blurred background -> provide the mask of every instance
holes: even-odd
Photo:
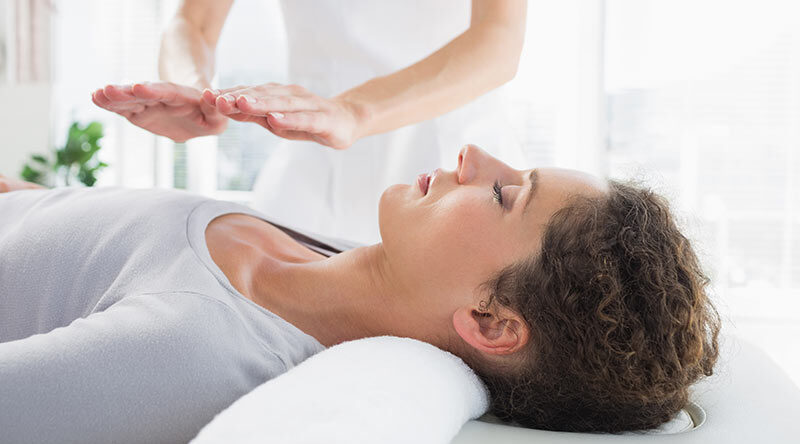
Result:
[[[790,0],[529,0],[526,41],[517,77],[501,89],[509,100],[512,118],[508,128],[525,148],[531,165],[575,168],[610,177],[646,180],[671,199],[702,256],[728,333],[735,333],[759,345],[800,384],[800,252],[800,1]],[[105,84],[157,80],[157,60],[161,31],[177,9],[177,0],[0,0],[0,173],[17,177],[32,155],[63,146],[71,123],[97,121],[105,128],[99,159],[110,166],[98,171],[96,186],[175,187],[247,204],[256,173],[279,140],[259,126],[231,122],[225,134],[177,144],[140,129],[92,104],[89,94]],[[217,49],[217,87],[286,81],[286,47],[279,3],[275,0],[236,0]],[[264,57],[247,56],[255,44]]]

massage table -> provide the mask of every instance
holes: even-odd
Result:
[[[721,353],[714,375],[702,380],[693,387],[690,398],[692,402],[686,409],[694,425],[681,433],[651,435],[639,434],[618,435],[556,432],[529,429],[500,424],[490,415],[484,415],[480,419],[468,421],[453,440],[451,444],[520,444],[524,443],[573,444],[612,443],[618,444],[639,443],[709,444],[714,443],[736,444],[765,443],[773,444],[784,443],[800,444],[800,390],[787,375],[762,351],[752,344],[736,337],[728,336],[721,339]]]
[[[656,430],[615,434],[557,432],[529,429],[501,423],[486,412],[488,398],[483,384],[460,359],[429,344],[411,339],[385,336],[346,342],[315,355],[288,372],[266,383],[239,399],[204,428],[191,444],[208,444],[223,442],[245,444],[268,443],[307,444],[323,442],[327,444],[520,444],[524,443],[573,444],[613,443],[734,444],[800,444],[800,389],[766,354],[750,343],[732,336],[720,337],[720,356],[713,375],[703,379],[691,388],[690,403],[670,421]]]

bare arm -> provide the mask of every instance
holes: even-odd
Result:
[[[162,80],[168,81],[201,89],[209,87],[214,74],[215,49],[223,26],[234,0],[182,0],[177,12],[162,37],[159,59],[159,75]]]
[[[31,189],[43,189],[46,188],[38,184],[10,178],[3,176],[5,175],[0,174],[0,193],[4,193],[13,191]]]
[[[245,120],[257,123],[280,137],[297,140],[309,140],[338,149],[345,149],[360,138],[387,131],[435,117],[457,108],[512,79],[516,73],[525,33],[526,0],[473,0],[471,25],[468,29],[449,43],[424,59],[402,70],[382,77],[374,78],[333,98],[319,97],[299,85],[282,85],[271,83],[249,87],[237,87],[219,91],[205,90],[203,96],[205,103],[218,109],[221,113],[237,120]]]
[[[380,133],[438,116],[464,105],[481,95],[509,81],[515,76],[524,40],[527,0],[473,0],[471,24],[468,30],[428,57],[404,69],[386,76],[372,79],[336,97],[352,105],[360,122],[357,137]]]

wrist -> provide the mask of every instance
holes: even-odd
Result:
[[[198,90],[202,93],[204,89],[213,89],[210,82],[205,80],[206,79],[202,78],[193,83],[193,84],[189,86],[192,86]]]
[[[370,127],[372,120],[373,113],[366,101],[362,100],[355,95],[345,92],[331,99],[347,110],[354,120],[355,126],[353,137],[354,141],[373,134]]]
[[[202,31],[199,26],[194,24],[179,12],[170,22],[162,37],[159,55],[159,78],[164,81],[187,86],[201,90],[211,87],[211,80],[214,74],[214,65],[215,53],[214,48],[204,39]]]

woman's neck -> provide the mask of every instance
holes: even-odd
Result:
[[[429,333],[433,325],[441,326],[450,319],[433,321],[420,316],[414,305],[416,292],[403,286],[394,276],[381,244],[377,244],[346,251],[326,259],[299,263],[286,262],[266,255],[256,268],[253,276],[251,297],[254,302],[264,307],[315,338],[326,347],[350,340],[383,335],[411,337],[442,346],[446,342]]]

